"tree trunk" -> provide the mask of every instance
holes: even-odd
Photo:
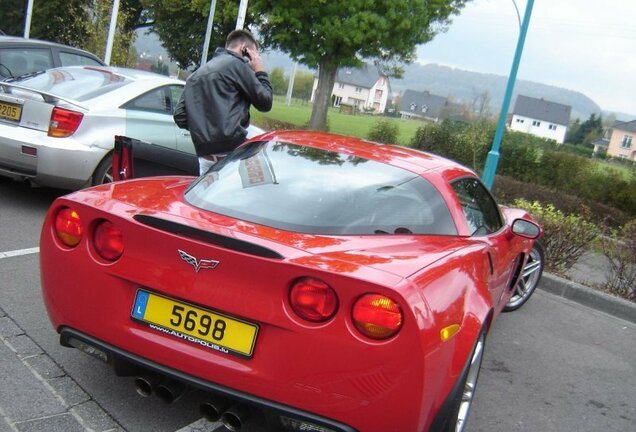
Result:
[[[317,88],[311,115],[308,127],[314,130],[327,130],[327,115],[328,109],[331,103],[331,95],[335,81],[338,65],[336,62],[332,62],[330,58],[326,56],[321,59],[319,66],[319,75]]]

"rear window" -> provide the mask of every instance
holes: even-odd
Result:
[[[60,61],[62,66],[84,65],[91,66],[99,66],[102,64],[89,56],[68,52],[60,51],[59,53]]]
[[[423,178],[411,172],[389,165],[341,153],[278,142],[257,142],[241,147],[198,179],[186,193],[186,200],[196,207],[244,220],[284,230],[313,234],[347,235],[402,234],[456,235],[456,230],[447,206],[436,188]]]
[[[31,88],[60,96],[66,98],[81,101],[87,100],[104,94],[132,82],[130,79],[98,68],[94,68],[71,67],[73,68],[55,69],[51,69],[42,74],[17,81],[15,83]]]
[[[47,48],[0,48],[0,76],[5,77],[17,77],[21,75],[47,69],[53,67],[53,63],[51,55],[51,50]]]

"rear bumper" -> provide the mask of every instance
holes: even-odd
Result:
[[[330,431],[337,432],[356,432],[356,430],[339,422],[318,416],[301,410],[207,381],[162,365],[139,356],[125,351],[68,327],[61,327],[60,332],[60,342],[63,346],[74,347],[80,342],[88,347],[84,351],[95,357],[104,361],[117,368],[124,364],[129,364],[140,369],[155,372],[167,378],[174,379],[201,390],[231,399],[238,403],[243,403],[275,415],[280,415],[320,426]]]
[[[55,138],[47,136],[45,132],[10,125],[0,124],[0,175],[20,180],[29,180],[39,185],[56,187],[68,189],[78,189],[90,183],[91,177],[96,166],[106,154],[107,150],[93,146],[87,146],[76,142],[74,138]],[[23,145],[33,150],[37,155],[26,154],[23,150]]]

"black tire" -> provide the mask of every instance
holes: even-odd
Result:
[[[476,341],[468,363],[461,377],[461,384],[454,396],[454,400],[453,405],[442,429],[443,432],[464,432],[474,397],[479,374],[481,367],[485,345],[485,332],[482,330]],[[432,428],[430,432],[434,432]]]
[[[94,186],[112,182],[113,181],[112,172],[112,152],[104,157],[95,170],[92,180],[92,185]]]
[[[538,240],[536,240],[529,254],[528,258],[517,283],[514,289],[513,295],[507,303],[503,310],[507,312],[517,310],[525,304],[535,291],[540,281],[544,267],[544,249],[542,243]]]

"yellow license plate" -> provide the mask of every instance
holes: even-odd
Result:
[[[0,118],[4,118],[12,120],[19,121],[21,117],[22,109],[21,105],[9,104],[11,103],[0,102]]]
[[[138,290],[131,315],[135,319],[144,323],[156,330],[202,346],[226,353],[233,353],[249,357],[252,356],[258,330],[257,325],[205,309],[142,290]]]

